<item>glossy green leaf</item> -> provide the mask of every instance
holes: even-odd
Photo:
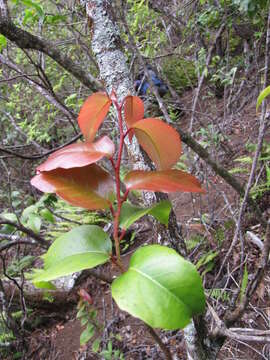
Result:
[[[145,215],[151,215],[155,217],[159,222],[167,226],[168,226],[168,222],[171,209],[171,203],[168,201],[161,201],[161,202],[151,207],[147,208],[143,208],[134,206],[126,202],[122,206],[120,217],[120,227],[124,229],[128,229],[131,225]]]
[[[72,230],[61,236],[53,242],[46,254],[42,256],[44,263],[44,270],[35,272],[31,281],[35,282],[48,281],[86,269],[92,268],[108,261],[112,250],[112,245],[109,237],[100,227],[93,225],[83,225],[72,229]]]
[[[182,171],[173,169],[172,170],[154,171],[149,171],[137,170],[129,172],[124,179],[124,182],[128,190],[144,190],[169,193],[172,192],[197,192],[202,193],[206,192],[202,188],[198,180],[192,175]]]
[[[143,246],[132,255],[128,271],[123,274],[113,281],[112,288],[112,296],[120,308],[135,317],[139,318],[152,327],[172,330],[176,329],[183,328],[188,324],[193,316],[202,313],[205,307],[205,298],[201,279],[194,266],[183,258],[172,249],[159,245]]]
[[[258,111],[258,109],[262,103],[264,99],[270,95],[270,86],[267,87],[263,90],[261,92],[258,97],[256,107],[256,111]]]
[[[175,129],[171,126],[167,124],[163,121],[159,119],[153,118],[147,118],[139,121],[132,125],[134,132],[139,143],[143,148],[159,170],[164,170],[169,169],[177,163],[181,154],[181,143],[179,135]]]
[[[78,118],[78,123],[81,130],[84,136],[87,141],[93,141],[96,134],[100,126],[104,120],[108,112],[112,102],[110,98],[108,97],[106,93],[102,92],[98,92],[91,95],[84,103],[80,111]]]
[[[73,205],[91,210],[98,209],[104,209],[109,207],[109,199],[114,189],[114,183],[112,177],[100,167],[95,164],[92,164],[84,167],[65,169],[60,168],[38,174],[31,180],[31,184],[41,191],[51,193],[55,193],[66,201]]]
[[[50,171],[58,168],[71,169],[69,168],[82,167],[87,166],[100,160],[104,157],[112,157],[114,153],[115,149],[114,144],[109,137],[105,136],[92,143],[88,142],[72,144],[61,149],[57,151],[50,155],[48,159],[37,168],[37,172]]]

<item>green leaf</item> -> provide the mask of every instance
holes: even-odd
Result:
[[[101,340],[99,339],[97,339],[93,342],[92,347],[92,351],[95,353],[97,353],[99,350]]]
[[[245,293],[247,287],[248,281],[248,273],[246,264],[245,264],[243,276],[241,285],[240,294],[240,301],[242,301],[242,299]]]
[[[5,36],[4,35],[0,35],[0,50],[1,50],[6,47],[7,43],[7,40]]]
[[[109,260],[112,247],[111,241],[108,235],[99,227],[95,225],[83,225],[72,229],[72,230],[56,239],[47,252],[43,257],[44,261],[44,271],[36,271],[33,275],[32,280],[35,282],[48,281],[86,269],[91,268],[104,263]]]
[[[211,251],[206,254],[202,255],[196,264],[196,268],[199,269],[201,266],[206,265],[210,262],[215,258],[218,256],[218,252],[213,252]]]
[[[17,223],[17,216],[13,213],[2,213],[1,216],[3,219]]]
[[[264,168],[266,168],[266,172],[267,184],[270,184],[270,169],[268,165],[266,163],[266,167]]]
[[[251,157],[249,156],[244,156],[237,158],[232,161],[236,162],[240,162],[246,164],[252,164],[253,161]]]
[[[261,92],[258,97],[256,107],[256,111],[258,111],[258,109],[262,103],[264,99],[268,96],[269,96],[270,92],[270,86],[267,87],[263,90]]]
[[[37,206],[35,205],[31,205],[27,207],[23,210],[22,214],[21,219],[22,222],[26,222],[29,218],[29,217],[31,214],[36,213],[37,209]]]
[[[77,319],[78,317],[78,319],[84,316],[85,314],[85,306],[83,306],[85,305],[81,306],[79,311],[78,312],[76,316]]]
[[[82,318],[81,321],[81,325],[84,326],[89,322],[89,320],[87,316],[86,316]]]
[[[10,234],[14,232],[16,228],[12,225],[6,224],[5,225],[1,225],[1,234]]]
[[[42,209],[40,212],[41,217],[45,220],[51,223],[54,223],[55,221],[55,219],[52,213],[47,209]]]
[[[41,281],[39,282],[34,282],[34,286],[37,288],[51,290],[55,290],[57,289],[54,284],[50,283],[52,282]]]
[[[35,9],[39,16],[39,17],[43,18],[44,16],[44,11],[42,6],[35,2],[30,0],[21,0],[21,1],[24,5],[28,7],[33,8]]]
[[[40,230],[42,223],[40,216],[39,216],[35,214],[30,214],[27,222],[26,227],[30,228],[34,233],[38,234],[40,231]]]
[[[87,327],[82,333],[80,337],[80,345],[84,345],[85,344],[93,337],[94,333],[94,326],[91,324],[90,323]]]
[[[15,214],[13,213],[2,213],[0,216],[0,218],[17,223],[17,218]],[[0,226],[1,228],[1,233],[6,234],[10,234],[16,229],[13,225],[5,224]]]
[[[124,203],[121,210],[120,219],[120,228],[128,229],[132,224],[145,215],[151,215],[155,217],[158,221],[167,226],[168,226],[169,215],[171,210],[171,204],[169,201],[165,200],[151,207],[147,208],[143,208],[134,206],[129,203]]]
[[[152,327],[172,330],[175,329],[183,328],[189,323],[192,316],[203,312],[205,307],[205,298],[201,279],[194,266],[183,258],[172,249],[158,245],[153,245],[140,248],[131,257],[129,270],[113,281],[112,288],[112,296],[121,309],[142,320]]]

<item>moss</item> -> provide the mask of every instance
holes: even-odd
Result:
[[[173,88],[180,94],[185,90],[197,84],[197,79],[195,67],[193,61],[177,57],[172,57],[164,62],[163,67],[164,74],[165,74]]]

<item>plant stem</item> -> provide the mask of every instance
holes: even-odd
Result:
[[[148,325],[145,325],[146,328],[155,341],[160,347],[160,348],[164,354],[166,359],[169,360],[173,360],[172,356],[169,350],[162,341],[160,337],[158,335],[154,330],[153,328]]]
[[[120,181],[120,169],[123,150],[124,142],[125,135],[123,129],[122,108],[123,102],[120,106],[117,101],[114,101],[114,104],[117,110],[119,130],[120,136],[118,154],[117,161],[115,165],[112,159],[111,161],[115,172],[116,189],[117,199],[117,210],[113,212],[114,220],[114,227],[113,238],[114,238],[117,261],[117,263],[123,273],[124,269],[121,259],[120,248],[120,243],[122,236],[119,239],[119,224],[121,209],[123,202],[126,201],[128,194],[128,190],[121,198]]]

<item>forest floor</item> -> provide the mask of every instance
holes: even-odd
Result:
[[[163,355],[140,321],[118,311],[111,298],[108,284],[89,276],[85,281],[71,291],[75,300],[68,308],[58,309],[55,315],[48,319],[46,313],[40,312],[37,316],[47,318],[46,323],[35,330],[28,338],[29,348],[27,359],[42,360],[59,360],[102,359],[91,351],[91,344],[80,347],[80,335],[82,330],[79,320],[75,318],[77,313],[75,301],[78,300],[77,291],[83,287],[92,296],[95,307],[98,311],[98,321],[105,324],[105,328],[99,335],[108,352],[111,343],[114,349],[119,349],[126,360],[153,359],[163,359]],[[225,253],[229,247],[233,236],[235,211],[239,204],[239,196],[219,177],[210,169],[205,170],[201,160],[194,158],[195,165],[193,169],[197,175],[199,170],[203,168],[204,185],[207,191],[206,195],[177,194],[170,197],[179,222],[182,226],[183,235],[190,246],[190,257],[195,264],[205,254],[214,255],[213,260],[209,262],[199,270],[205,270],[204,285],[207,289],[221,263]],[[227,169],[232,169],[238,166],[234,159],[250,154],[245,147],[247,143],[256,143],[258,124],[258,116],[255,111],[255,102],[251,102],[245,106],[241,112],[233,114],[223,125],[224,101],[214,98],[205,98],[200,108],[194,128],[194,132],[199,131],[201,121],[206,129],[209,124],[209,134],[202,134],[203,141],[209,141],[209,149],[214,157]],[[269,301],[270,287],[270,274],[268,273],[262,285],[253,297],[251,306],[237,326],[267,329],[269,325],[270,305]],[[218,358],[222,360],[237,359],[270,359],[270,349],[263,345],[254,343],[245,344],[228,339],[223,346]],[[179,359],[186,359],[182,331],[161,333],[164,342]],[[233,269],[239,264],[240,244],[237,244],[229,261],[228,268]],[[250,215],[245,222],[245,228],[252,231],[261,237],[260,227]],[[192,105],[192,91],[187,91],[182,98],[184,108],[190,109]],[[186,112],[179,120],[181,127],[187,130],[189,126],[190,113]],[[144,232],[136,238],[136,243],[152,242],[150,233]],[[255,258],[259,258],[260,251],[251,243],[247,242],[245,246],[249,247],[249,254]],[[211,135],[211,127],[219,129],[215,147],[207,137]],[[242,184],[247,179],[248,171],[234,174]],[[268,196],[266,192],[261,200],[262,211],[266,211],[268,206]],[[226,279],[216,286],[221,289],[226,287]],[[220,302],[220,311],[223,307],[222,302],[226,303],[226,296]],[[128,251],[127,259],[133,250],[132,246]],[[111,354],[106,359],[118,359]],[[110,272],[115,271],[107,266],[105,269]],[[229,293],[225,291],[225,295],[229,297]],[[227,281],[233,281],[233,276]],[[222,250],[219,249],[222,242]],[[247,258],[247,269],[249,263]],[[216,133],[212,133],[212,138]]]

